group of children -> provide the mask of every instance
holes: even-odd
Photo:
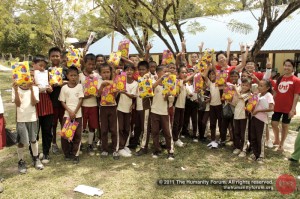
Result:
[[[136,150],[135,155],[140,156],[148,153],[149,143],[152,136],[153,144],[152,158],[156,158],[162,154],[162,145],[167,151],[167,159],[174,160],[174,147],[184,147],[184,143],[179,139],[189,135],[189,123],[192,122],[192,140],[196,142],[200,141],[204,143],[209,139],[205,136],[208,119],[210,123],[210,141],[207,146],[211,148],[225,147],[228,129],[231,134],[234,149],[233,153],[241,157],[245,157],[247,153],[252,152],[249,158],[258,162],[262,162],[264,157],[264,146],[266,133],[270,115],[274,110],[273,87],[279,96],[282,85],[274,83],[270,78],[271,65],[267,64],[265,73],[255,73],[253,60],[246,62],[246,56],[242,49],[242,63],[229,66],[225,52],[219,52],[216,56],[217,63],[207,61],[207,67],[201,71],[196,67],[197,61],[201,55],[193,54],[195,58],[189,66],[184,58],[178,63],[170,63],[166,65],[158,65],[152,60],[139,61],[138,56],[132,56],[128,59],[124,59],[124,65],[114,66],[106,63],[104,57],[100,55],[96,56],[90,53],[85,55],[80,70],[74,66],[66,67],[64,55],[59,48],[54,47],[49,50],[49,60],[51,64],[47,70],[48,60],[45,56],[38,55],[33,60],[33,70],[43,71],[63,67],[63,86],[55,85],[42,88],[33,83],[23,86],[13,85],[12,98],[17,107],[17,120],[19,171],[24,174],[26,170],[23,152],[24,146],[29,144],[35,168],[42,169],[50,161],[49,154],[51,146],[54,153],[58,152],[56,141],[56,129],[59,120],[61,128],[68,119],[77,122],[77,127],[71,142],[61,137],[61,147],[66,160],[73,160],[74,163],[78,163],[83,129],[88,129],[87,151],[88,155],[94,155],[93,143],[99,139],[101,146],[101,157],[109,156],[108,136],[111,132],[113,159],[119,159],[119,156],[129,157],[133,154],[132,149]],[[177,75],[179,91],[176,96],[163,93],[164,87],[162,83],[170,74]],[[151,80],[154,96],[141,98],[138,82],[141,78]],[[126,72],[126,90],[115,92],[112,87],[112,80],[122,72]],[[93,95],[84,92],[84,82],[88,79],[97,80],[97,94]],[[245,110],[246,103],[254,94],[258,96],[258,100],[254,109],[249,112]],[[193,81],[196,75],[200,75],[205,84],[201,90],[195,90]],[[218,85],[217,76],[220,71],[226,71],[228,76],[224,85]],[[38,148],[38,132],[41,127],[43,156],[39,157]],[[230,100],[222,98],[224,91],[227,86],[235,92]],[[286,60],[283,67],[293,67],[292,60]],[[299,93],[299,79],[295,79],[295,93]],[[221,138],[217,139],[216,126],[218,124]],[[280,116],[273,116],[272,121],[279,121]],[[292,115],[289,116],[285,123],[289,122]],[[178,57],[184,57],[182,52]],[[100,136],[95,135],[97,130]],[[281,83],[285,81],[283,76]]]

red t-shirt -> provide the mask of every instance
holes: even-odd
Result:
[[[278,86],[277,87],[277,83],[275,86],[276,95],[274,100],[275,100],[274,112],[289,113],[292,107],[295,93],[296,94],[300,94],[300,79],[293,75],[294,76],[286,77],[283,76]]]
[[[226,70],[224,71],[227,71],[228,76],[226,81],[231,83],[230,76],[230,72],[233,70],[235,70],[236,66],[228,66]],[[220,65],[216,65],[216,69],[219,71],[220,71],[222,67]]]
[[[133,73],[133,79],[136,81],[138,81],[139,73],[140,72],[136,71]]]

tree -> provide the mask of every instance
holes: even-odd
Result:
[[[255,59],[261,49],[271,35],[275,28],[285,19],[298,9],[300,8],[300,1],[296,0],[289,1],[289,2],[281,15],[279,9],[279,8],[274,6],[274,5],[279,3],[278,0],[265,0],[260,4],[261,10],[261,16],[258,18],[256,18],[258,22],[259,29],[258,30],[258,34],[255,42],[252,48],[251,53],[252,57]],[[255,17],[254,14],[253,17]]]

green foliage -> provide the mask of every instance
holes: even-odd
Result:
[[[251,25],[244,23],[242,23],[234,19],[232,19],[227,25],[227,29],[228,27],[231,31],[240,33],[245,34],[247,34],[254,30],[253,29]]]

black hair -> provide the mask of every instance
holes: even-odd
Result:
[[[156,69],[156,71],[157,73],[163,70],[166,66],[162,65],[159,65]]]
[[[141,66],[145,66],[148,71],[149,67],[149,63],[146,61],[140,61],[138,64],[138,70]]]
[[[157,63],[154,61],[149,61],[149,66],[151,64],[155,64],[157,67]]]
[[[241,83],[246,83],[250,85],[250,87],[252,83],[250,79],[248,78],[244,79],[242,79]]]
[[[51,53],[54,52],[59,52],[61,55],[62,52],[59,47],[53,47],[51,48],[50,48],[48,52],[48,56],[50,57]]]
[[[77,67],[73,66],[72,66],[68,68],[67,71],[67,75],[71,72],[73,71],[77,73],[78,75],[79,73],[79,71]]]
[[[285,59],[287,60],[284,60],[283,65],[287,62],[290,62],[293,67],[295,67],[295,63],[294,60],[289,59]]]
[[[94,54],[90,53],[89,53],[85,55],[84,59],[84,63],[85,63],[89,60],[94,61],[96,61],[96,56]]]
[[[66,56],[68,52],[69,51],[63,51],[61,54],[62,57]]]
[[[110,78],[109,78],[111,81],[112,77],[113,74],[112,73],[112,68],[109,64],[105,63],[104,63],[100,65],[99,70],[100,68],[99,72],[101,73],[101,70],[104,68],[109,68],[111,75],[110,73]]]
[[[96,60],[98,57],[102,57],[105,61],[105,56],[102,54],[97,54],[96,56]]]
[[[175,65],[175,67],[176,67],[175,63],[171,62],[165,66],[167,67],[168,69],[170,65]]]
[[[207,76],[209,77],[209,76],[212,72],[216,74],[216,71],[212,69],[211,68],[208,72]]]
[[[230,56],[230,59],[228,64],[230,65],[230,61],[235,60],[237,61],[237,66],[239,63],[240,62],[238,57],[236,56]]]
[[[230,71],[229,76],[236,75],[240,76],[239,75],[239,72],[235,70],[231,70],[233,71]]]
[[[290,62],[294,69],[295,65],[294,61],[290,59],[286,59],[285,61],[284,59],[283,66],[286,62]],[[279,76],[276,82],[277,85],[279,85],[284,75],[280,75],[282,76]]]
[[[41,61],[44,61],[47,65],[48,63],[48,59],[44,56],[39,54],[35,56],[34,56],[32,61],[33,63],[37,63]]]
[[[126,64],[124,67],[124,71],[125,71],[130,68],[134,70],[135,70],[135,68],[133,64]]]
[[[177,69],[177,73],[179,74],[180,73],[182,68],[187,68],[184,66],[179,67]]]
[[[266,92],[270,92],[272,94],[273,93],[271,81],[269,80],[263,79],[260,81],[265,81],[266,86],[269,87],[268,91]]]
[[[222,54],[226,57],[226,53],[223,51],[219,51],[216,55],[216,60],[218,63],[218,57],[221,53]]]

